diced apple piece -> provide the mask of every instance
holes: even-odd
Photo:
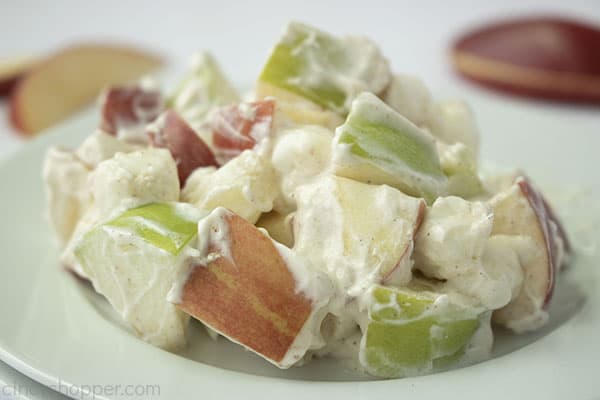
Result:
[[[103,161],[111,158],[117,153],[129,153],[134,151],[138,151],[143,149],[142,145],[127,142],[118,139],[114,136],[99,129],[98,129],[85,139],[75,152],[76,156],[91,169],[95,169],[98,164]]]
[[[435,142],[431,137],[370,93],[363,93],[353,102],[351,111],[345,123],[337,129],[334,141],[333,163],[335,174],[368,183],[387,184],[395,187],[410,195],[422,197],[431,202],[446,190],[446,177],[441,168]]]
[[[110,303],[141,338],[156,346],[172,350],[182,347],[185,343],[185,332],[189,317],[166,300],[167,295],[176,278],[197,253],[189,244],[197,235],[197,222],[206,214],[185,203],[152,203],[134,209],[130,209],[108,222],[94,228],[84,235],[75,250],[76,256],[84,272],[90,279],[96,291],[105,296]]]
[[[275,108],[275,102],[272,100],[264,100],[255,102],[244,102],[223,107],[211,114],[209,126],[210,125],[212,133],[212,142],[218,161],[222,164],[239,155],[242,151],[253,148],[258,143],[270,136],[273,128],[273,123]]]
[[[492,229],[493,217],[491,208],[483,202],[470,202],[457,197],[439,197],[427,211],[422,225],[415,240],[415,265],[425,276],[445,281],[444,288],[478,299],[483,306],[489,309],[497,309],[508,304],[512,297],[512,284],[497,273],[490,272],[481,261]]]
[[[160,114],[163,108],[163,100],[160,91],[149,85],[136,84],[138,85],[120,86],[114,86],[109,88],[102,94],[100,102],[101,114],[101,121],[100,128],[104,131],[115,136],[120,139],[135,142],[146,143],[145,126],[157,118]]]
[[[34,134],[60,121],[94,99],[103,88],[110,85],[127,83],[158,68],[163,62],[157,57],[134,49],[101,45],[81,45],[68,48],[37,64],[16,86],[11,97],[10,108],[11,117],[14,127],[26,134]]]
[[[364,90],[379,94],[388,86],[391,76],[388,62],[373,43],[363,38],[337,38],[314,28],[297,22],[292,22],[287,27],[280,41],[276,44],[259,77],[258,82],[271,85],[262,88],[264,97],[264,88],[273,87],[285,90],[304,98],[326,109],[331,110],[342,115],[346,115],[354,98]]]
[[[426,125],[433,135],[448,144],[462,143],[467,146],[476,162],[479,151],[479,131],[473,113],[470,108],[464,101],[456,100],[450,100],[434,104],[430,109],[429,117]]]
[[[312,184],[299,187],[296,192],[298,209],[294,217],[294,250],[339,280],[349,296],[357,296],[373,283],[385,282],[389,284],[398,285],[406,284],[411,278],[413,238],[423,218],[425,204],[423,200],[407,196],[395,189],[384,185],[379,186],[366,184],[343,178],[332,176],[325,176]]]
[[[277,211],[287,214],[296,209],[295,189],[300,186],[311,182],[328,172],[331,160],[332,132],[322,127],[311,125],[279,130],[274,140],[271,155],[271,163],[279,178],[280,194],[275,201],[274,207]]]
[[[370,290],[371,304],[369,310],[369,321],[361,342],[359,357],[361,363],[368,373],[376,376],[389,378],[410,376],[427,373],[453,366],[470,364],[489,357],[492,343],[492,334],[489,325],[489,313],[482,308],[471,305],[464,299],[456,295],[440,294],[433,292],[375,286]]]
[[[496,311],[493,316],[494,322],[501,324],[517,332],[522,332],[537,329],[545,324],[548,319],[547,309],[553,294],[557,267],[560,263],[556,249],[555,238],[552,231],[550,218],[543,199],[527,178],[521,176],[516,179],[515,184],[505,191],[498,194],[490,200],[494,213],[494,222],[492,234],[500,234],[520,236],[531,243],[531,248],[528,255],[521,260],[524,274],[524,281],[519,295],[505,307]]]
[[[450,145],[437,141],[437,144],[441,167],[448,179],[447,190],[447,194],[458,196],[465,198],[473,198],[487,194],[484,186],[478,174],[475,157],[467,146],[460,142]]]
[[[420,78],[414,76],[401,74],[396,74],[392,79],[390,84],[386,89],[382,98],[388,105],[413,123],[418,126],[422,126],[427,123],[432,102],[431,94]]]
[[[265,229],[274,240],[288,247],[292,248],[294,243],[293,232],[293,214],[284,215],[279,213],[276,210],[262,215],[256,223],[257,227]]]
[[[33,57],[19,57],[18,58],[4,59],[0,60],[0,97],[9,95],[19,79],[23,77],[33,66],[36,61]]]
[[[120,206],[123,200],[130,199],[140,203],[178,201],[180,192],[176,165],[168,150],[150,148],[145,150],[129,153],[117,153],[114,157],[99,164],[91,177],[92,192],[95,206],[99,209],[101,218],[109,216],[116,207]]]
[[[170,296],[178,307],[222,335],[256,353],[281,368],[289,367],[301,359],[306,351],[311,348],[312,338],[325,315],[323,307],[328,301],[331,291],[331,283],[315,271],[297,255],[284,246],[277,244],[244,219],[223,208],[217,208],[199,224],[200,256],[201,264],[192,266],[183,276],[183,280],[174,286]]]
[[[47,215],[61,246],[65,245],[69,240],[78,221],[90,205],[91,199],[88,183],[91,170],[71,151],[53,147],[48,150],[44,161],[43,176],[47,205]]]
[[[188,177],[196,168],[210,166],[217,166],[217,163],[211,150],[186,122],[173,110],[168,110],[153,124],[148,127],[148,136],[152,146],[157,147],[167,148],[170,152],[177,166],[179,181],[181,187],[183,187]]]
[[[259,81],[256,85],[255,92],[256,99],[275,99],[277,106],[277,112],[282,114],[287,120],[300,125],[316,125],[324,127],[332,131],[344,122],[344,118],[339,114],[330,110],[327,110],[305,98],[283,89],[281,89],[268,83]]]
[[[178,86],[167,102],[167,105],[176,111],[198,132],[209,112],[215,108],[239,102],[241,97],[225,76],[214,57],[209,52],[199,52],[192,57],[191,68],[188,74]]]
[[[187,180],[182,192],[182,200],[191,203],[202,209],[212,210],[218,207],[225,207],[238,214],[251,223],[255,223],[262,213],[270,212],[273,207],[273,202],[278,193],[277,178],[272,166],[262,157],[251,151],[246,151],[217,170],[213,167],[199,168],[194,171]]]

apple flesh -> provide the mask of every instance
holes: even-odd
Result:
[[[138,204],[153,202],[160,202],[179,201],[180,189],[176,164],[168,150],[164,149],[147,148],[143,150],[129,153],[118,153],[113,157],[100,163],[91,175],[90,182],[94,205],[99,211],[100,219],[110,216],[117,207],[121,206],[123,201],[130,201]]]
[[[294,250],[333,275],[341,279],[345,288],[352,296],[360,294],[370,282],[383,282],[394,285],[406,284],[411,278],[413,239],[422,221],[425,210],[424,200],[407,196],[395,189],[388,186],[370,185],[344,178],[332,176],[326,176],[311,184],[299,187],[295,194],[298,208],[293,220]]]
[[[168,110],[156,122],[148,127],[148,136],[151,146],[168,149],[176,162],[180,186],[183,187],[190,174],[198,167],[217,166],[217,163],[211,150],[186,122],[173,110]]]
[[[254,226],[235,214],[222,208],[217,208],[199,224],[200,256],[201,263],[190,268],[184,276],[179,288],[174,287],[173,300],[178,307],[220,334],[256,353],[281,368],[287,368],[300,360],[312,343],[306,333],[312,334],[312,327],[319,327],[324,314],[317,311],[327,302],[327,296],[316,297],[310,286],[319,280],[309,282],[309,288],[301,286],[295,274],[307,274],[309,270],[299,257],[283,246],[278,245]]]
[[[88,182],[91,172],[90,168],[72,151],[52,147],[47,151],[43,167],[43,176],[47,206],[47,215],[61,246],[65,246],[71,237],[78,221],[86,211],[92,200],[88,186]]]
[[[16,84],[33,66],[36,61],[34,58],[26,57],[21,57],[23,58],[5,59],[0,60],[0,97],[9,95]]]
[[[493,321],[517,332],[534,330],[545,324],[548,319],[547,308],[551,300],[555,285],[557,267],[560,263],[554,236],[551,226],[551,218],[542,196],[526,177],[519,176],[513,185],[490,200],[494,213],[494,222],[492,234],[500,234],[520,236],[524,237],[533,245],[529,255],[522,264],[524,279],[519,295],[505,307],[494,312]]]
[[[145,88],[141,85],[132,85],[128,86],[114,86],[106,90],[101,97],[100,105],[101,113],[101,121],[100,128],[104,131],[117,137],[127,140],[130,135],[127,131],[140,131],[149,123],[156,119],[162,111],[163,105],[162,95],[159,90]]]
[[[475,307],[460,297],[426,291],[375,286],[371,289],[368,321],[360,346],[359,360],[368,373],[376,376],[390,378],[412,376],[431,372],[459,364],[471,363],[485,357],[480,354],[468,354],[480,352],[489,354],[491,347],[491,330],[489,330],[489,315],[483,308]],[[479,348],[477,352],[469,347]],[[478,330],[481,338],[477,337]]]
[[[430,92],[421,79],[417,77],[403,74],[395,74],[392,79],[389,86],[385,90],[384,94],[382,98],[389,106],[409,120],[414,124],[418,126],[426,125],[429,117],[430,108],[433,104]]]
[[[95,98],[102,89],[110,85],[123,84],[133,80],[158,68],[163,63],[160,58],[134,49],[102,45],[81,45],[68,48],[35,65],[18,83],[14,90],[9,104],[11,120],[16,129],[28,135],[34,134],[51,126],[65,118]]]
[[[273,124],[275,108],[275,101],[271,100],[264,100],[253,102],[244,102],[223,107],[215,111],[211,116],[210,121],[210,125],[212,133],[212,144],[219,162],[222,164],[239,155],[242,151],[254,148],[255,145],[271,135]]]
[[[218,169],[211,167],[197,168],[188,178],[182,192],[182,200],[190,203],[201,209],[212,210],[218,207],[225,207],[238,214],[251,223],[255,223],[262,213],[270,212],[273,208],[273,203],[278,194],[277,177],[273,168],[266,159],[251,151],[245,151]]]
[[[173,109],[192,126],[194,130],[199,131],[210,111],[218,107],[240,102],[239,94],[229,81],[213,56],[207,52],[199,52],[192,57],[190,70],[185,78],[179,83],[174,92],[167,101],[167,106]]]
[[[391,185],[410,195],[422,197],[431,202],[445,191],[447,180],[441,167],[435,141],[427,134],[372,94],[363,92],[353,103],[351,111],[345,123],[337,129],[334,141],[333,163],[335,174],[364,182]]]
[[[133,328],[137,335],[154,345],[171,350],[182,347],[185,343],[185,333],[189,317],[166,300],[167,294],[176,278],[195,253],[189,245],[197,234],[197,223],[206,214],[185,203],[151,203],[143,206],[127,210],[108,222],[93,228],[82,237],[75,250],[75,255],[84,273],[91,281],[96,291],[104,296],[128,324]]]
[[[373,43],[361,38],[338,38],[301,23],[292,22],[287,27],[280,41],[276,44],[259,77],[258,81],[289,92],[306,99],[325,109],[333,111],[341,115],[346,115],[353,98],[364,90],[379,94],[386,88],[390,81],[391,76],[388,63]]]

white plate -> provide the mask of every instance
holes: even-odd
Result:
[[[592,233],[598,225],[600,199],[596,155],[600,146],[600,117],[591,110],[569,109],[496,99],[475,91],[470,95],[485,135],[483,147],[484,158],[492,157],[504,165],[521,165],[549,192],[581,252],[572,268],[562,275],[552,307],[550,325],[538,333],[518,337],[500,331],[493,359],[467,368],[416,378],[383,381],[331,382],[357,378],[353,373],[339,368],[329,360],[286,371],[278,370],[259,358],[221,340],[216,345],[208,340],[196,324],[193,328],[195,337],[188,351],[180,355],[159,350],[137,339],[115,319],[106,302],[57,265],[57,252],[48,227],[43,218],[44,202],[40,172],[44,151],[50,143],[76,145],[95,126],[97,119],[93,112],[84,113],[29,145],[0,166],[0,180],[3,189],[0,213],[0,358],[33,379],[75,397],[77,388],[95,387],[99,399],[128,394],[128,398],[152,398],[152,394],[168,399],[201,398],[266,398],[297,399],[326,397],[330,399],[365,398],[374,400],[415,396],[428,399],[455,394],[461,398],[511,399],[530,397],[544,399],[587,399],[599,393],[597,362],[600,358],[600,293],[597,289],[600,259],[591,248],[597,235]],[[569,197],[574,190],[582,194]]]

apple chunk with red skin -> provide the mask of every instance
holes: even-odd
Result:
[[[557,267],[560,263],[555,234],[550,225],[556,221],[554,214],[549,211],[545,201],[542,196],[526,177],[519,175],[511,187],[497,195],[491,202],[494,212],[494,224],[491,235],[501,234],[525,236],[531,240],[535,248],[522,262],[524,278],[520,292],[508,305],[494,312],[493,318],[495,322],[508,327],[513,330],[520,332],[537,329],[547,322],[548,316],[546,310],[552,298],[555,285]]]
[[[118,137],[121,128],[142,127],[154,120],[160,115],[163,107],[163,100],[160,91],[152,89],[147,89],[139,85],[130,85],[128,86],[115,86],[106,90],[101,98],[101,116],[102,118],[100,128],[104,131]]]
[[[173,110],[167,110],[157,121],[148,128],[148,135],[150,143],[153,147],[158,147],[167,148],[170,152],[177,165],[180,186],[183,187],[190,174],[198,167],[217,166],[217,163],[211,150],[187,123]]]
[[[273,123],[275,108],[275,101],[270,99],[253,102],[244,102],[220,108],[213,113],[210,123],[212,134],[213,146],[220,162],[223,163],[238,155],[244,150],[251,149],[259,142],[270,134]]]
[[[205,262],[192,268],[179,287],[180,292],[174,301],[178,307],[229,339],[257,353],[280,368],[287,368],[299,360],[310,346],[310,339],[301,333],[320,321],[315,316],[323,303],[310,294],[315,292],[300,287],[292,270],[291,263],[297,268],[298,259],[290,260],[294,255],[290,249],[278,244],[254,226],[239,216],[223,208],[217,208],[199,224],[200,253]]]

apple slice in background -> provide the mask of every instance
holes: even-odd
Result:
[[[145,129],[146,124],[150,123],[158,117],[164,108],[162,96],[159,90],[149,85],[139,84],[124,86],[114,86],[109,88],[102,94],[100,99],[101,119],[100,128],[106,132],[111,134],[122,140],[135,142],[146,143],[147,139]]]
[[[32,57],[17,57],[19,58],[0,59],[0,97],[8,96],[17,83],[19,79],[26,75],[27,72],[32,69],[35,64],[38,60]]]
[[[221,165],[240,154],[243,150],[252,149],[258,143],[270,136],[273,130],[275,107],[275,101],[271,99],[252,102],[243,102],[223,107],[214,111],[211,115],[209,125],[212,132],[212,142],[216,157]]]
[[[370,284],[384,282],[391,285],[402,285],[408,283],[411,279],[413,240],[425,214],[425,201],[408,196],[391,187],[383,185],[371,185],[335,176],[325,176],[313,183],[301,186],[296,191],[295,196],[298,208],[293,220],[294,250],[308,259],[315,265],[338,279],[350,296],[359,296]]]
[[[466,33],[456,40],[453,46],[452,57],[456,70],[465,77],[482,85],[514,94],[553,100],[600,103],[600,27],[560,17],[527,17],[525,18],[502,21],[478,28]]]
[[[313,336],[319,329],[325,314],[323,307],[327,302],[330,292],[327,280],[308,266],[300,257],[284,246],[278,244],[242,218],[223,208],[218,208],[200,222],[198,229],[201,264],[192,266],[182,276],[182,281],[175,285],[169,297],[178,307],[220,334],[256,353],[281,368],[288,368],[302,358],[305,352],[313,346]]]
[[[191,173],[198,167],[217,166],[217,163],[211,150],[186,122],[174,110],[167,110],[155,123],[151,124],[147,127],[147,132],[150,143],[153,147],[158,147],[167,148],[170,152],[177,166],[179,181],[181,187],[183,187]]]
[[[179,273],[197,254],[191,244],[196,236],[198,222],[206,213],[184,203],[152,203],[124,211],[114,219],[93,228],[82,237],[74,251],[85,275],[90,279],[96,291],[105,296],[113,307],[141,338],[156,346],[171,350],[177,349],[185,345],[185,333],[189,317],[166,300],[167,294]]]
[[[345,123],[337,129],[334,141],[333,160],[334,172],[338,175],[368,183],[387,184],[395,187],[410,195],[422,197],[431,202],[446,191],[447,179],[441,167],[435,141],[430,135],[423,131],[371,93],[364,92],[352,102],[352,108]]]
[[[489,313],[484,308],[471,305],[466,299],[458,295],[442,294],[424,290],[415,291],[407,288],[400,289],[381,286],[374,286],[370,291],[370,304],[366,328],[360,344],[359,359],[366,371],[374,376],[390,378],[413,376],[432,372],[452,366],[471,364],[489,357],[493,339],[489,321]]]
[[[548,319],[547,308],[551,300],[555,285],[557,270],[561,262],[554,231],[550,225],[553,223],[542,196],[526,177],[519,176],[513,185],[490,200],[494,213],[494,223],[491,235],[500,234],[522,236],[531,244],[530,249],[526,257],[522,258],[522,265],[524,276],[522,287],[518,296],[506,306],[494,312],[493,321],[517,332],[522,332],[536,329],[544,325]]]
[[[15,128],[25,134],[32,135],[60,121],[90,102],[99,94],[102,89],[110,85],[123,84],[136,79],[155,70],[162,65],[162,60],[154,55],[130,48],[96,44],[87,44],[67,48],[38,63],[18,83],[13,91],[10,102],[10,110],[11,120]]]

